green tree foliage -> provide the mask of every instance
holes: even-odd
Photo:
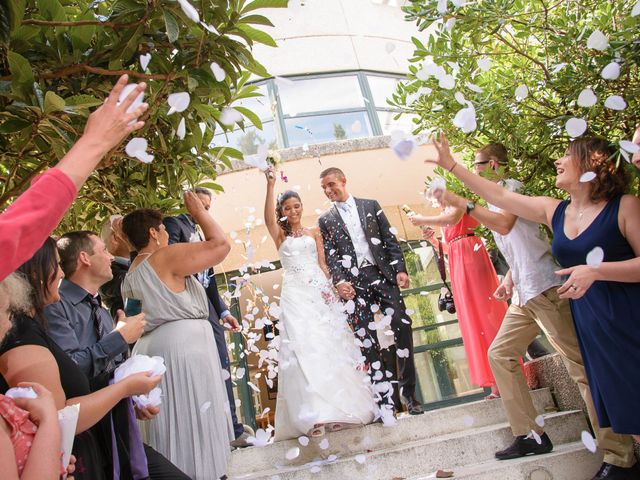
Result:
[[[585,119],[589,125],[585,135],[604,136],[615,144],[620,140],[630,140],[640,121],[639,97],[640,89],[638,30],[640,17],[630,15],[636,1],[613,0],[606,2],[590,0],[480,0],[476,1],[412,0],[410,5],[403,7],[408,21],[415,22],[423,34],[412,39],[415,46],[407,81],[401,84],[389,103],[419,115],[415,132],[443,130],[466,159],[471,159],[475,150],[490,142],[502,142],[508,147],[512,161],[510,176],[523,180],[530,194],[563,195],[555,189],[553,161],[563,154],[570,139],[565,129],[566,122],[573,117]],[[470,105],[476,110],[477,128],[467,133],[452,124],[457,112]],[[600,73],[611,61],[620,64],[620,76],[615,80],[605,80]],[[592,107],[578,105],[578,96],[586,88],[592,89],[598,99]],[[587,47],[588,39],[599,30],[609,43],[601,50]],[[605,99],[613,95],[623,96],[627,107],[619,111],[605,107]],[[461,190],[461,184],[452,182],[452,190]],[[619,153],[613,161],[622,161]]]
[[[33,177],[59,160],[79,136],[91,108],[101,103],[119,75],[128,72],[131,82],[148,82],[145,101],[150,104],[145,127],[135,134],[148,140],[148,152],[156,157],[151,164],[143,164],[126,156],[123,145],[111,152],[100,168],[88,181],[60,229],[94,227],[111,213],[128,211],[139,206],[154,206],[167,212],[179,206],[183,188],[209,179],[209,188],[220,189],[213,181],[219,168],[231,168],[231,159],[242,159],[242,153],[232,148],[209,148],[214,135],[232,130],[233,126],[221,124],[221,111],[241,99],[259,95],[256,87],[247,84],[251,73],[263,78],[269,74],[252,56],[251,49],[256,42],[276,47],[275,41],[258,27],[273,25],[259,10],[265,8],[287,7],[286,0],[0,0],[0,209],[26,188]],[[167,95],[176,92],[189,92],[191,102],[185,111],[168,115]],[[243,120],[238,124],[244,129],[252,124],[261,129],[260,120],[249,110],[239,107]],[[177,127],[184,117],[187,134],[182,141],[176,135]],[[224,80],[219,69],[214,73],[212,61],[224,71]],[[151,55],[146,69],[140,64]]]

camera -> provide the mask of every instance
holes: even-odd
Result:
[[[446,311],[451,314],[456,313],[456,309],[452,293],[447,289],[443,289],[440,294],[438,301],[438,308],[440,312]]]

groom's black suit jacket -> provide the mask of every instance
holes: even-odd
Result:
[[[400,272],[407,272],[400,245],[396,237],[391,231],[391,226],[378,202],[374,200],[354,198],[362,227],[375,262],[380,271],[392,285],[397,285],[396,275]],[[319,225],[323,236],[326,261],[332,276],[334,284],[343,281],[353,282],[354,277],[351,270],[357,264],[355,249],[347,228],[335,204],[333,207],[319,218]],[[352,257],[351,267],[345,268],[342,263],[344,254]]]

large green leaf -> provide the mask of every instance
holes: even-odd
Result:
[[[11,74],[12,90],[14,94],[20,97],[27,98],[31,92],[34,81],[34,77],[32,68],[28,60],[21,55],[12,51],[7,52],[7,57]]]
[[[59,111],[63,111],[65,106],[65,100],[63,99],[52,91],[47,91],[45,95],[44,102],[44,109],[45,113],[50,113]]]
[[[260,30],[254,28],[248,25],[243,25],[241,24],[236,27],[246,34],[251,40],[273,47],[277,47],[275,40],[268,34]]]
[[[15,133],[20,131],[32,125],[32,122],[24,119],[16,118],[11,118],[0,125],[0,133],[4,134]]]
[[[255,0],[248,4],[242,9],[241,13],[244,14],[250,11],[266,8],[286,8],[288,5],[288,0]]]
[[[19,27],[24,15],[26,7],[26,0],[8,0],[6,3],[8,4],[10,15],[10,27],[12,32]]]
[[[176,19],[170,11],[164,10],[164,16],[165,28],[168,39],[170,43],[176,42],[179,37],[179,27]]]

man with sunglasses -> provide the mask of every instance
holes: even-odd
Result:
[[[506,301],[513,298],[501,327],[488,352],[489,361],[515,438],[511,445],[495,454],[498,460],[512,459],[532,454],[550,453],[553,448],[552,442],[536,421],[537,415],[519,361],[527,347],[542,329],[550,342],[561,356],[570,375],[577,384],[585,402],[599,446],[604,452],[604,464],[592,480],[623,480],[635,478],[636,467],[627,467],[635,462],[631,437],[616,434],[609,428],[599,427],[576,335],[568,301],[558,297],[557,289],[564,281],[554,273],[558,267],[551,253],[549,242],[540,231],[540,225],[517,217],[494,206],[482,207],[448,191],[438,192],[440,204],[466,209],[467,213],[492,230],[497,245],[511,268],[494,294],[495,299]],[[515,191],[523,189],[520,182],[505,178],[507,166],[507,150],[502,144],[489,144],[476,153],[474,165],[476,173]]]

